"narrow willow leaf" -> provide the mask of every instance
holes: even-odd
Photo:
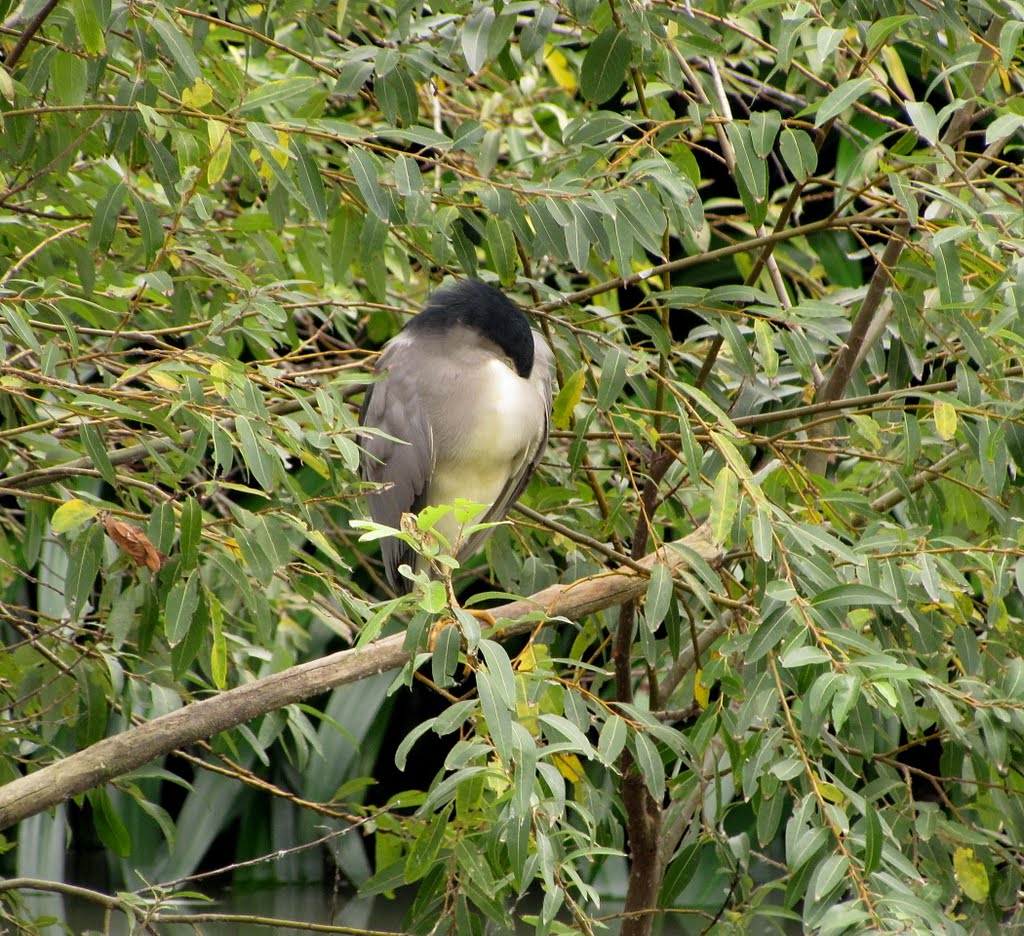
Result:
[[[665,793],[665,773],[664,766],[657,748],[653,741],[643,732],[636,732],[633,736],[637,766],[651,795],[657,802],[661,801]]]
[[[603,411],[608,411],[616,402],[625,384],[628,355],[620,348],[616,346],[609,349],[605,356],[601,369],[601,375],[597,398],[597,409]]]
[[[489,672],[480,672],[477,676],[477,685],[483,714],[492,740],[499,756],[503,762],[508,762],[513,754],[513,737],[511,716],[509,708],[504,702],[500,690],[495,687],[494,677]]]
[[[164,232],[158,211],[145,199],[137,195],[133,195],[133,202],[136,212],[137,221],[147,262],[152,261],[163,246],[164,240]]]
[[[552,423],[555,429],[564,430],[569,428],[574,410],[580,401],[585,384],[586,372],[582,367],[566,378],[555,399],[552,408]]]
[[[796,130],[786,127],[782,132],[779,138],[779,149],[786,166],[798,182],[802,182],[818,168],[818,154],[814,147],[814,142],[804,130]]]
[[[296,166],[298,187],[303,196],[304,203],[315,220],[322,223],[326,221],[328,212],[326,191],[318,168],[304,143],[297,138],[293,137],[291,143],[293,151],[297,155]]]
[[[594,103],[601,104],[608,100],[619,90],[625,78],[632,54],[632,44],[626,32],[610,26],[594,40],[588,48],[581,67],[580,80],[580,87],[584,97]]]
[[[390,216],[390,203],[383,190],[378,180],[378,169],[372,157],[361,148],[353,146],[349,150],[349,162],[357,187],[370,210],[382,221],[387,222]]]
[[[91,593],[102,562],[103,542],[104,535],[102,526],[95,524],[73,541],[70,548],[70,557],[65,578],[65,599],[72,614],[76,619]]]
[[[881,821],[878,814],[878,810],[869,805],[865,810],[865,845],[863,863],[865,874],[870,874],[879,866],[883,843],[883,835]]]
[[[771,153],[781,125],[781,114],[776,110],[753,112],[749,118],[749,126],[750,136],[755,153],[762,158],[767,158]]]
[[[181,504],[180,527],[180,535],[178,547],[182,570],[187,570],[194,567],[198,558],[198,547],[200,542],[202,530],[202,512],[198,502],[193,496],[187,496]]]
[[[496,16],[493,6],[489,4],[481,4],[465,21],[462,32],[461,44],[468,68],[471,73],[477,73],[488,60],[488,37]]]
[[[80,436],[82,440],[83,446],[93,465],[99,472],[104,481],[111,485],[116,485],[115,471],[97,426],[93,424],[83,424],[80,429]]]
[[[316,87],[317,79],[309,76],[296,76],[288,78],[260,83],[246,96],[239,109],[240,114],[262,107],[270,105],[298,104],[307,100]]]
[[[674,584],[671,572],[664,563],[658,562],[652,568],[646,595],[644,618],[648,628],[653,632],[661,625],[667,614],[674,595]]]
[[[497,694],[502,703],[510,709],[515,708],[516,698],[516,681],[514,672],[507,653],[501,645],[491,640],[483,639],[479,641],[479,648],[482,653],[487,666],[487,670],[490,674]]]
[[[624,719],[617,715],[612,714],[608,716],[600,731],[597,750],[598,756],[606,765],[611,766],[615,763],[624,748],[627,738],[627,725]]]
[[[492,265],[503,286],[510,287],[515,281],[518,258],[515,239],[511,226],[505,221],[490,214],[487,219],[485,229],[485,236],[486,248],[490,256]]]
[[[265,491],[273,491],[276,485],[280,462],[265,449],[261,439],[257,436],[252,422],[248,417],[239,415],[234,422],[237,431],[244,461],[247,467]]]
[[[130,833],[111,802],[105,786],[100,786],[88,791],[87,796],[92,809],[93,821],[98,835],[103,844],[112,852],[122,858],[126,858],[131,854],[132,846]]]
[[[904,106],[916,130],[925,141],[933,145],[938,142],[940,128],[938,118],[933,107],[927,102],[907,101]]]
[[[739,175],[739,181],[744,184],[754,199],[760,201],[766,197],[768,185],[767,163],[755,150],[750,130],[746,125],[731,121],[726,127],[727,136],[734,150],[737,171]]]
[[[834,888],[838,886],[848,872],[849,868],[849,858],[844,854],[833,854],[826,858],[818,867],[815,880],[813,896],[815,901],[822,901]]]
[[[232,141],[228,125],[220,121],[211,119],[206,121],[208,138],[210,149],[210,158],[207,168],[207,180],[210,185],[216,184],[224,175],[231,155]]]
[[[936,281],[939,292],[940,301],[944,306],[962,304],[964,297],[964,284],[961,264],[957,245],[952,242],[945,242],[938,246],[933,252],[936,270]]]
[[[452,804],[449,803],[435,815],[414,841],[408,853],[405,863],[403,877],[407,884],[415,882],[425,876],[431,869],[443,842],[452,810]]]
[[[861,77],[841,84],[826,96],[819,104],[815,118],[815,127],[819,127],[833,118],[839,115],[863,96],[874,83],[874,79],[870,77]]]
[[[109,249],[117,228],[119,214],[127,193],[127,189],[123,182],[117,182],[109,188],[107,192],[97,204],[90,229],[89,242],[91,249],[102,253]]]
[[[223,609],[221,603],[215,594],[209,593],[209,608],[212,634],[210,667],[214,685],[219,689],[226,688],[228,659],[226,643],[223,630]]]
[[[165,606],[164,621],[165,637],[172,646],[178,644],[187,634],[199,602],[199,571],[193,571],[185,581],[177,581],[168,594]]]
[[[191,45],[171,22],[154,17],[149,20],[157,34],[161,45],[182,71],[191,86],[201,77],[201,70]]]
[[[772,517],[770,512],[766,507],[758,506],[752,521],[752,534],[754,551],[761,560],[766,562],[770,561],[773,553],[774,543]]]
[[[852,583],[834,586],[820,591],[811,599],[810,604],[816,607],[855,607],[878,606],[893,606],[897,600],[895,596],[870,586]]]
[[[105,24],[101,23],[99,13],[104,6],[94,0],[72,0],[72,12],[79,34],[87,53],[91,56],[98,56],[106,53],[106,47],[104,33]],[[109,14],[110,6],[104,7]]]
[[[738,480],[734,472],[727,466],[723,466],[717,475],[711,500],[710,524],[713,541],[718,544],[724,544],[730,536],[733,521],[737,512],[739,503],[738,488]]]

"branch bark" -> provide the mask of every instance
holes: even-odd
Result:
[[[189,705],[104,740],[0,787],[0,829],[5,829],[88,790],[115,779],[181,747],[205,739],[267,713],[341,685],[403,666],[411,657],[403,647],[404,633],[374,642],[365,648],[345,650],[286,670]],[[693,554],[714,565],[721,561],[722,551],[712,543],[707,527],[701,527],[682,539],[639,560],[643,571],[627,568],[612,569],[567,585],[554,585],[531,596],[489,610],[496,619],[513,621],[500,632],[503,638],[533,631],[536,621],[513,622],[539,609],[551,617],[577,618],[642,597],[647,587],[647,573],[657,560],[666,563],[672,571],[689,566],[688,555]]]

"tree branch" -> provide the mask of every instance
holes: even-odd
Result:
[[[404,633],[374,642],[365,648],[345,650],[277,673],[197,702],[113,736],[0,787],[0,830],[140,767],[176,749],[240,725],[252,719],[333,688],[403,666],[411,657],[403,647]],[[648,580],[646,572],[657,562],[664,562],[672,571],[689,566],[688,554],[695,554],[712,565],[721,561],[723,553],[711,540],[707,527],[701,527],[686,537],[639,560],[645,572],[622,568],[597,574],[570,584],[551,586],[534,595],[489,610],[495,618],[514,621],[540,609],[548,616],[575,619],[635,599],[645,593]],[[500,631],[503,638],[530,632],[537,626],[535,620],[511,624]]]

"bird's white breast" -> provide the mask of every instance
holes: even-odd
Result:
[[[450,461],[439,451],[431,480],[429,502],[437,504],[448,504],[461,497],[488,506],[496,500],[511,476],[516,473],[538,440],[543,427],[546,404],[529,381],[522,378],[502,360],[490,357],[482,367],[474,384],[474,400],[460,400],[458,408],[467,415],[456,441],[459,457]]]

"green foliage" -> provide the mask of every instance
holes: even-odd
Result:
[[[925,6],[903,3],[706,5],[443,1],[433,4],[127,5],[75,0],[34,21],[35,7],[7,11],[0,79],[0,479],[1,781],[5,782],[149,718],[337,649],[405,628],[415,658],[388,692],[387,676],[259,717],[187,754],[221,771],[189,773],[177,757],[88,792],[79,811],[29,819],[4,870],[54,877],[56,849],[28,841],[96,834],[122,887],[159,903],[242,815],[239,859],[289,851],[290,862],[255,874],[315,878],[320,858],[301,850],[332,830],[331,858],[366,895],[415,886],[408,931],[476,933],[526,920],[540,933],[599,930],[613,898],[698,917],[723,934],[793,919],[812,932],[973,932],[1011,924],[1024,880],[1024,502],[1022,204],[1024,13],[1019,3]],[[453,574],[456,593],[480,579],[522,596],[678,540],[702,520],[729,555],[720,569],[696,560],[674,577],[661,555],[641,605],[544,622],[525,646],[510,649],[425,576],[412,597],[389,601],[361,511],[355,403],[373,351],[445,275],[480,276],[515,290],[556,350],[559,376],[550,450],[523,502],[542,518],[497,529],[484,555]],[[452,704],[408,730],[395,727],[416,669]],[[622,890],[625,861],[643,861],[653,894]],[[407,770],[403,790],[369,791],[393,758]],[[421,528],[402,533],[446,568],[445,548]],[[657,816],[656,847],[640,857],[642,810]],[[459,620],[430,644],[431,622],[442,612]],[[351,825],[374,831],[365,852]],[[411,769],[421,751],[435,775]]]

